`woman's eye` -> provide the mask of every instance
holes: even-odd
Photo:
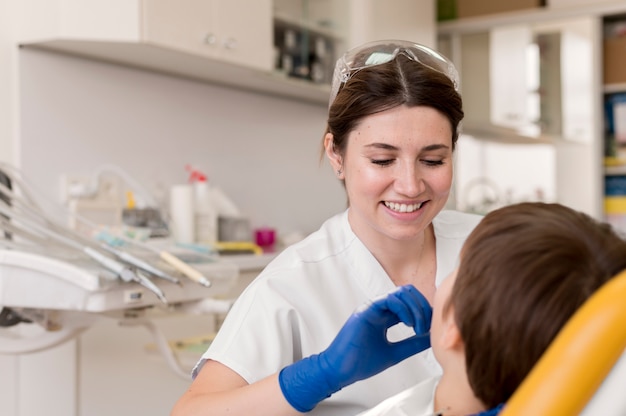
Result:
[[[393,161],[395,159],[371,159],[372,163],[377,165],[384,166],[390,165]]]
[[[439,166],[444,164],[444,161],[442,160],[432,160],[424,159],[422,162],[428,166]]]

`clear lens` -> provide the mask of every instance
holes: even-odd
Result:
[[[333,103],[341,84],[347,82],[355,73],[364,68],[382,64],[391,61],[401,54],[416,62],[420,63],[447,76],[453,83],[457,92],[459,88],[459,79],[457,70],[447,58],[435,51],[422,45],[406,41],[388,40],[371,42],[349,50],[337,61],[334,72],[330,96],[329,105]]]

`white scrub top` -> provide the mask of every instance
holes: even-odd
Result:
[[[437,384],[438,384],[440,377],[433,377],[422,382],[392,397],[385,400],[375,407],[358,415],[359,416],[436,416],[434,405],[434,396]]]
[[[353,311],[366,302],[394,290],[395,286],[380,264],[356,236],[349,225],[347,210],[326,221],[318,231],[280,253],[243,292],[233,306],[216,337],[193,371],[194,378],[206,359],[218,361],[239,374],[249,383],[253,383],[302,358],[325,350]],[[383,400],[442,372],[430,349],[405,360],[373,377],[356,383],[341,390],[319,404],[310,415],[353,415],[373,407]],[[437,271],[436,278],[437,286],[456,267],[458,255],[465,239],[482,217],[454,211],[443,211],[433,221],[436,240]],[[390,335],[390,339],[407,337],[414,334],[412,328],[399,324]]]

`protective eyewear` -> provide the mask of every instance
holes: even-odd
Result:
[[[337,62],[334,70],[329,103],[329,107],[334,101],[341,85],[347,82],[354,74],[363,69],[386,63],[391,61],[401,54],[412,60],[447,76],[453,83],[455,90],[459,91],[459,77],[455,66],[446,57],[427,47],[413,42],[396,40],[383,40],[370,42],[347,51]]]

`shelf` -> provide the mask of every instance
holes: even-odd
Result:
[[[274,17],[274,21],[276,25],[286,26],[308,31],[312,33],[339,41],[343,40],[342,36],[332,28],[323,26],[313,22],[309,22],[289,16],[285,14],[281,14],[275,13]]]
[[[32,48],[75,56],[187,78],[238,89],[320,105],[327,106],[330,93],[330,86],[288,77],[277,72],[265,72],[201,56],[149,44],[142,44],[130,42],[111,42],[72,40],[52,40],[20,45],[23,47]]]
[[[605,166],[604,170],[604,174],[607,176],[611,176],[626,175],[626,163],[625,165],[611,166]]]
[[[622,1],[604,1],[589,5],[581,5],[564,8],[553,8],[547,7],[487,15],[478,17],[466,18],[448,21],[439,22],[437,30],[439,35],[467,33],[486,31],[495,27],[508,25],[536,23],[559,20],[569,18],[599,16],[626,12],[626,4]]]
[[[482,141],[488,141],[503,144],[543,145],[553,145],[559,143],[576,144],[576,141],[566,140],[559,136],[553,136],[542,134],[535,136],[527,135],[515,129],[508,128],[486,123],[471,123],[463,122],[461,132],[462,134],[471,136]]]
[[[626,92],[626,83],[617,83],[615,84],[605,84],[603,88],[604,93],[608,94],[613,93],[617,93]]]

